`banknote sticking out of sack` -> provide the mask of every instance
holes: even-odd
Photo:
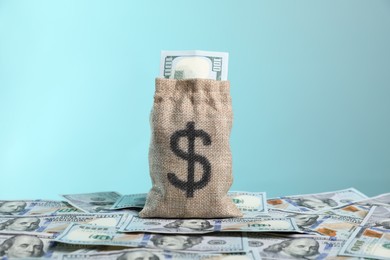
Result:
[[[150,173],[153,186],[148,194],[145,206],[140,213],[140,217],[183,218],[213,218],[236,217],[242,216],[241,212],[227,195],[233,180],[232,171],[232,158],[230,149],[229,140],[232,124],[232,111],[229,81],[220,81],[208,79],[171,79],[157,78],[153,107],[150,120],[152,133],[149,154]]]

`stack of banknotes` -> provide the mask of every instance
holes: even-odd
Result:
[[[134,194],[122,195],[116,192],[103,192],[62,195],[63,200],[56,201],[46,200],[16,200],[0,201],[0,259],[22,258],[81,259],[255,259],[390,259],[390,193],[370,198],[353,188],[324,193],[266,198],[266,192],[247,192],[233,191],[228,194],[243,214],[244,218],[215,219],[144,219],[137,217],[144,204],[147,194]]]

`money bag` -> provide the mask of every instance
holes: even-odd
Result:
[[[149,151],[149,165],[152,187],[148,194],[144,208],[138,215],[141,217],[182,218],[213,218],[236,217],[242,216],[241,212],[227,195],[233,180],[232,171],[232,158],[229,141],[233,118],[230,91],[230,81],[220,81],[208,79],[173,79],[157,78],[153,106],[150,117],[151,129],[151,141]]]

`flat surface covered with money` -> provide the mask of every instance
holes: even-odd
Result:
[[[21,201],[0,201],[0,256],[4,259],[18,258],[23,259],[35,258],[52,259],[215,259],[390,259],[390,202],[388,193],[370,198],[355,189],[349,189],[317,194],[298,195],[267,199],[265,192],[229,192],[229,196],[245,216],[241,218],[213,219],[183,219],[139,218],[138,213],[142,208],[147,194],[132,194],[122,195],[116,192],[100,192],[84,194],[71,194],[62,196],[68,201],[43,201],[39,200]],[[337,202],[317,209],[296,204],[297,197],[302,201],[325,201],[332,200]],[[275,201],[281,201],[280,205],[275,207]]]

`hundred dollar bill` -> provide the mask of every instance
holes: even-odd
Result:
[[[292,212],[280,210],[270,209],[268,214],[272,217],[289,218],[293,218],[300,229],[306,233],[316,235],[322,235],[335,237],[347,239],[354,230],[364,220],[361,218],[357,218],[350,216],[346,216],[335,214],[331,214],[320,212]]]
[[[131,208],[141,208],[141,210],[144,206],[146,201],[147,194],[143,193],[141,194],[134,194],[124,195],[119,198],[111,207],[110,209],[114,210],[118,209]]]
[[[42,235],[34,235],[20,234],[12,235],[0,234],[0,259],[13,259],[18,258],[27,259],[46,256],[45,255],[49,248],[50,244],[52,240],[52,236]]]
[[[41,200],[0,200],[0,216],[11,216],[34,215],[62,214],[79,213],[83,212],[69,204],[69,203],[61,201]]]
[[[319,215],[321,216],[315,223],[308,227],[306,229],[321,235],[332,237],[336,237],[340,239],[348,239],[353,232],[358,227],[362,220],[350,217],[345,216],[333,215]]]
[[[176,251],[200,251],[217,253],[246,252],[246,241],[240,232],[232,234],[207,236],[193,235],[177,235],[155,234],[135,233],[131,234],[125,233],[118,233],[116,229],[112,227],[99,226],[93,225],[82,225],[75,223],[73,223],[54,240],[58,242],[73,244],[96,245],[107,245],[129,247],[142,247]]]
[[[362,257],[366,258],[385,259],[390,259],[390,231],[379,230],[371,228],[360,227],[356,229],[354,233],[351,236],[346,242],[338,254],[345,256]]]
[[[252,251],[244,253],[211,254],[205,253],[178,252],[170,251],[165,251],[149,249],[143,249],[131,249],[111,252],[107,252],[91,254],[64,254],[56,259],[63,260],[92,259],[101,260],[136,260],[140,259],[161,260],[261,260],[255,257]]]
[[[364,220],[361,224],[365,226],[365,227],[369,227],[373,229],[377,229],[386,231],[390,232],[390,207],[377,206],[373,206]]]
[[[332,238],[321,236],[303,235],[278,236],[262,234],[250,233],[248,236],[248,241],[250,249],[256,254],[261,257],[262,260],[279,259],[337,259],[337,255],[345,240],[341,239]]]
[[[266,193],[264,192],[250,192],[236,191],[232,191],[228,193],[228,196],[231,197],[236,206],[240,209],[243,214],[243,217],[252,217],[253,215],[260,214],[266,214],[268,211],[266,200]]]
[[[55,236],[54,234],[47,234],[41,233],[39,234],[0,234],[0,259],[35,259],[39,258],[60,259],[62,255],[67,254],[67,255],[74,254],[94,254],[110,252],[118,252],[124,249],[121,247],[94,246],[84,245],[76,245],[57,243],[53,240]]]
[[[240,209],[244,216],[245,217],[251,217],[255,214],[260,214],[268,212],[266,200],[266,192],[248,192],[236,191],[232,191],[227,194],[231,197],[236,206]],[[118,209],[133,208],[143,208],[145,203],[147,194],[145,192],[141,194],[134,194],[124,195],[120,197],[110,209],[114,210]]]
[[[110,226],[119,228],[124,222],[129,215],[122,213],[96,213],[94,214],[69,214],[55,215],[33,216],[0,216],[0,233],[8,233],[6,234],[15,233],[20,234],[24,233],[28,234],[35,233],[58,233],[63,231],[71,222],[98,225]]]
[[[195,50],[193,51],[161,51],[160,73],[160,77],[174,79],[185,79],[196,78],[220,80],[227,80],[228,68],[228,53],[224,52],[212,52]]]
[[[267,215],[262,214],[260,215],[256,215],[253,217],[258,218],[270,217],[275,218],[293,218],[296,224],[299,228],[301,230],[305,232],[306,233],[310,233],[317,234],[307,228],[318,222],[322,217],[326,216],[328,215],[324,215],[313,212],[297,212],[280,210],[274,209],[270,209]]]
[[[136,216],[130,216],[125,222],[122,227],[120,227],[119,231],[124,232],[138,232],[161,233],[192,234],[201,234],[213,232],[232,232],[234,231],[243,232],[300,232],[300,230],[292,218],[242,218],[220,219],[150,219],[140,218]]]
[[[344,206],[336,208],[330,210],[322,211],[321,213],[329,215],[337,215],[341,216],[350,217],[357,219],[363,220],[365,218],[369,211],[369,207],[364,206],[356,204],[357,203],[353,203],[346,206]]]
[[[75,194],[61,195],[68,200],[70,204],[79,209],[87,213],[110,212],[110,209],[121,196],[118,192],[97,192],[95,193]]]
[[[390,193],[385,193],[387,194],[383,194],[357,202],[356,204],[363,206],[369,207],[374,206],[390,207]]]
[[[277,198],[269,199],[267,201],[269,208],[279,209],[291,211],[305,212],[310,211],[322,211],[327,210],[349,204],[356,201],[360,201],[368,197],[357,190],[353,188],[331,192],[312,194],[290,196],[286,196]]]

